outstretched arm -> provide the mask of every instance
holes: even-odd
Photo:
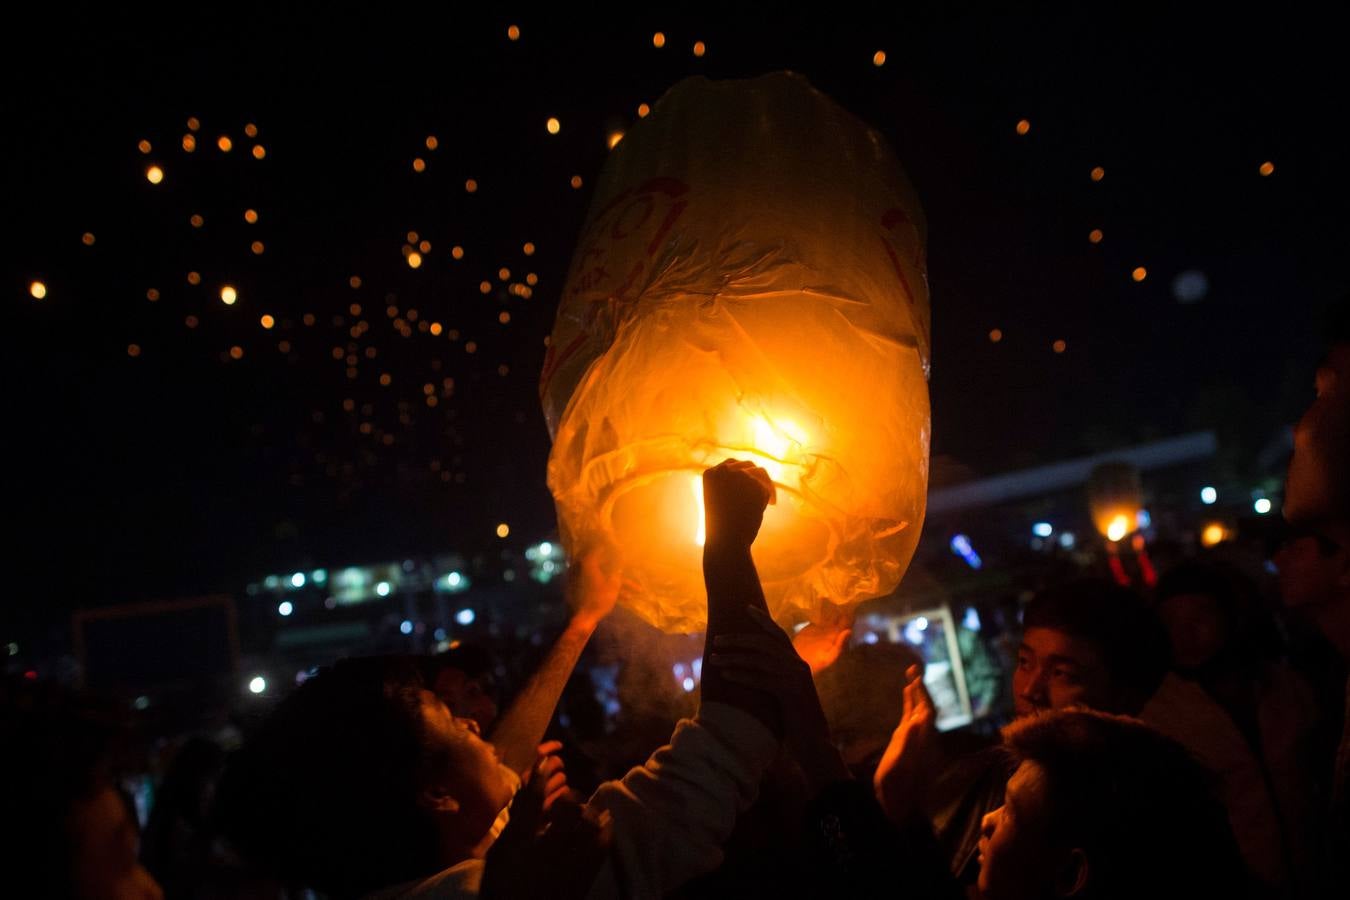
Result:
[[[544,735],[562,693],[584,648],[601,620],[612,611],[620,591],[621,577],[617,570],[605,572],[598,551],[589,551],[576,562],[570,575],[569,589],[574,593],[574,612],[567,626],[493,731],[491,741],[505,765],[524,777],[535,763],[538,746]]]

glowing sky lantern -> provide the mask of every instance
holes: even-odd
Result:
[[[796,75],[774,74],[747,81],[684,80],[633,126],[605,163],[564,289],[541,378],[541,399],[554,442],[547,473],[568,552],[599,541],[620,545],[633,586],[620,601],[651,623],[669,632],[700,630],[706,623],[700,559],[704,535],[700,472],[728,457],[751,460],[767,469],[779,490],[753,551],[771,610],[781,622],[819,619],[829,606],[851,606],[894,589],[912,557],[924,515],[929,443],[929,316],[922,213],[910,184],[883,139]]]
[[[1136,468],[1128,463],[1115,462],[1098,465],[1089,476],[1088,485],[1089,504],[1093,522],[1098,531],[1111,542],[1118,542],[1137,530],[1142,501],[1142,491],[1139,474]]]

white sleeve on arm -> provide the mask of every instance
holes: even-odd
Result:
[[[712,702],[703,705],[695,719],[680,721],[668,745],[656,751],[644,765],[634,768],[620,780],[603,783],[588,803],[593,809],[609,811],[613,819],[613,843],[609,857],[590,891],[590,898],[659,898],[691,878],[715,869],[722,861],[722,846],[733,830],[737,816],[753,802],[763,774],[778,752],[778,742],[759,720],[734,706]]]

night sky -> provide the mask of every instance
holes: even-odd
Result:
[[[462,13],[459,4],[412,4],[338,17],[317,4],[285,14],[240,3],[186,20],[140,10],[112,16],[45,13],[13,33],[6,58],[4,200],[10,235],[5,260],[6,459],[13,535],[6,615],[35,615],[85,605],[233,590],[267,572],[500,548],[495,526],[506,521],[521,544],[550,537],[555,518],[544,480],[549,443],[535,389],[565,271],[612,131],[622,131],[684,75],[733,78],[792,68],[890,139],[928,213],[935,471],[983,474],[1214,426],[1231,457],[1253,456],[1295,418],[1310,394],[1318,309],[1349,289],[1344,49],[1330,23],[1274,9],[1177,19],[1099,4],[1052,5],[1037,15],[986,14],[971,4],[893,4],[894,12],[725,14],[643,8],[624,17]]]

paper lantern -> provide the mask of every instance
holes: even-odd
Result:
[[[1128,463],[1115,462],[1102,464],[1093,469],[1088,480],[1089,503],[1093,522],[1098,531],[1111,542],[1117,542],[1137,530],[1139,514],[1142,507],[1142,491],[1139,474],[1136,468]]]
[[[657,627],[676,633],[704,627],[702,470],[731,456],[766,467],[779,489],[753,551],[771,610],[781,623],[819,618],[829,605],[848,607],[894,589],[913,555],[925,509],[930,422],[928,393],[929,317],[922,213],[906,177],[882,138],[797,76],[782,72],[746,81],[683,80],[609,153],[563,291],[539,388],[554,442],[547,473],[567,549],[605,541],[620,546],[634,587],[620,601]]]

